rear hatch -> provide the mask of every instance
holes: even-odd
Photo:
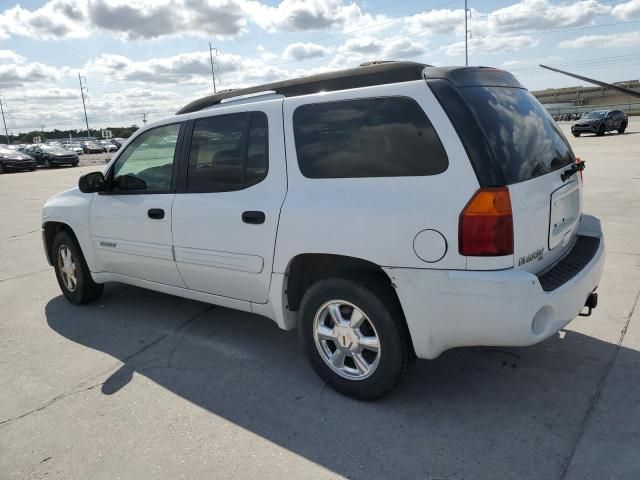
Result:
[[[482,187],[507,186],[510,194],[513,222],[513,245],[514,267],[537,274],[549,268],[569,251],[574,244],[581,213],[582,197],[582,184],[579,172],[562,180],[562,174],[577,161],[567,140],[556,123],[541,104],[509,74],[499,70],[487,69],[480,75],[475,75],[473,84],[458,81],[457,95],[431,87],[454,123],[459,122],[472,123],[473,127],[456,128],[466,148]],[[481,77],[483,82],[476,82]]]

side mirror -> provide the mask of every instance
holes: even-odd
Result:
[[[104,176],[102,172],[92,172],[81,176],[78,183],[78,186],[81,192],[85,193],[89,193],[100,192],[106,190],[106,181]]]

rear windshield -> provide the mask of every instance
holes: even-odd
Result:
[[[484,132],[497,166],[501,170],[507,184],[522,182],[546,174],[575,162],[575,157],[566,139],[557,125],[545,109],[528,90],[517,88],[476,86],[459,89],[477,119],[479,126]]]

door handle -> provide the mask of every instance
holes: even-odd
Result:
[[[263,224],[265,221],[265,216],[264,212],[260,211],[246,211],[242,213],[242,218],[243,222],[250,224]]]
[[[155,208],[153,208],[148,210],[148,217],[152,219],[163,219],[165,215],[165,213],[163,209]]]

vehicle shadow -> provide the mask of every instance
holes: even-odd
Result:
[[[325,387],[308,366],[297,343],[297,332],[284,332],[263,317],[177,298],[173,299],[179,307],[196,306],[201,313],[188,319],[159,314],[149,306],[161,301],[160,294],[128,286],[108,284],[99,304],[76,308],[60,296],[50,300],[45,309],[49,327],[70,340],[116,357],[125,364],[103,381],[102,393],[114,396],[121,388],[136,388],[135,382],[128,386],[134,371],[198,406],[330,470],[350,478],[559,478],[570,456],[583,419],[599,383],[617,346],[568,330],[536,346],[527,348],[472,348],[452,350],[433,361],[419,361],[404,383],[390,396],[376,402],[358,402],[342,396]]]

